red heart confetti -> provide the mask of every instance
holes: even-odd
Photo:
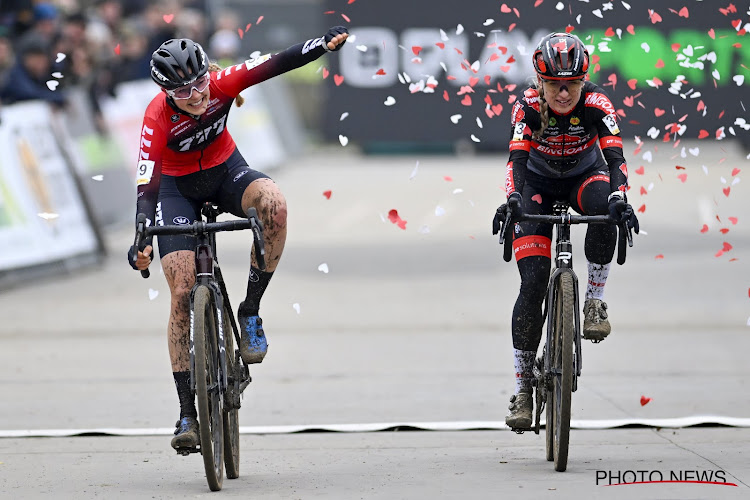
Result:
[[[731,188],[729,186],[727,187],[722,189],[723,193],[728,197],[730,193]]]
[[[397,226],[405,231],[406,227],[407,221],[403,220],[399,215],[396,209],[391,209],[388,214],[388,218],[392,223],[397,225]]]
[[[166,14],[168,15],[163,15],[163,19],[167,24],[171,23],[174,17],[174,14]]]
[[[351,22],[350,18],[346,15],[345,14],[341,14],[341,16],[345,21],[349,23]]]
[[[722,250],[725,252],[731,251],[733,248],[733,246],[727,242],[725,242],[724,241]]]
[[[412,46],[412,52],[414,53],[417,57],[422,50],[422,47],[418,46]]]
[[[256,24],[261,24],[259,23],[263,20],[264,16],[261,15],[261,17],[260,15],[258,19],[257,18]]]
[[[687,179],[687,174],[685,173],[678,175],[678,179],[680,179],[682,183],[685,183]]]
[[[642,395],[640,399],[640,402],[641,406],[644,406],[650,402],[652,398]]]
[[[741,172],[742,171],[738,168],[734,168],[731,173],[732,176],[735,176]]]
[[[658,59],[656,64],[655,67],[658,68],[663,68],[664,66],[664,61],[662,59]]]
[[[535,195],[531,197],[531,199],[539,204],[543,203],[542,202],[542,198],[540,194],[535,194]]]
[[[238,34],[241,40],[243,37],[244,33],[242,29],[240,28],[238,28]]]
[[[681,48],[681,44],[677,43],[673,43],[671,46],[671,49],[674,51],[672,52],[677,52]]]
[[[643,175],[645,171],[645,168],[642,166],[639,167],[639,168],[635,170],[635,173],[639,175]]]
[[[723,234],[727,234],[729,231],[729,229],[727,228],[722,228],[718,231]]]
[[[688,18],[689,16],[689,12],[687,8],[688,7],[682,7],[679,12],[678,15],[681,17]]]
[[[710,135],[708,131],[701,129],[698,136],[699,139],[703,139],[709,136]]]
[[[640,213],[644,213],[646,209],[646,205],[644,203],[637,211]]]
[[[331,190],[327,190],[323,192],[323,195],[328,199],[330,199],[332,194],[332,192]]]
[[[328,77],[329,75],[329,71],[328,69],[324,67],[322,70],[323,77],[324,79]]]
[[[574,26],[570,25],[567,25],[565,29],[566,33],[570,33],[575,30]]]
[[[500,9],[502,13],[509,13],[512,11],[510,7],[503,3],[501,6],[501,9]]]
[[[708,32],[709,37],[713,39],[715,39],[715,32],[713,28],[711,28]]]
[[[465,105],[466,106],[471,106],[472,102],[471,98],[469,94],[466,94],[461,102],[461,104]]]
[[[340,75],[336,74],[334,76],[334,82],[336,86],[340,86],[343,82],[344,81],[344,77]]]
[[[444,180],[448,182],[452,182],[453,180],[451,176],[443,176]]]
[[[637,82],[637,79],[629,79],[627,83],[629,87],[633,90],[635,90]]]
[[[120,55],[120,44],[116,44],[118,45],[114,48],[114,51],[116,55]]]
[[[445,44],[442,42],[437,42],[435,45],[442,49],[446,48],[445,47]]]
[[[738,222],[738,218],[736,217],[728,217],[728,220],[734,225],[736,225]]]
[[[611,28],[613,27],[608,27],[606,31],[605,32],[605,36],[608,37],[612,37],[615,35],[615,31]]]
[[[704,224],[700,231],[701,233],[705,233],[709,231],[709,228],[707,224]]]
[[[659,254],[655,256],[655,259],[659,260],[660,259],[664,259],[664,255],[663,254]]]
[[[626,29],[627,32],[632,35],[635,35],[635,32],[634,25],[630,24],[632,25],[628,25]]]
[[[659,108],[655,108],[654,111],[655,116],[659,117],[665,114],[665,110]]]
[[[657,13],[654,11],[649,9],[649,16],[652,23],[653,24],[655,24],[662,21],[662,17]]]
[[[640,194],[643,195],[647,195],[648,193],[648,192],[645,187],[641,186],[640,189]]]

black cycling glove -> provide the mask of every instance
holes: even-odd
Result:
[[[342,34],[348,34],[348,28],[341,26],[334,26],[328,30],[328,31],[324,36],[324,47],[326,51],[337,51],[347,42],[345,40],[333,49],[329,49],[327,44],[336,36]]]
[[[494,235],[498,233],[502,224],[506,219],[509,214],[510,216],[510,220],[518,219],[521,213],[521,195],[517,192],[513,192],[508,197],[507,201],[498,208],[494,216],[492,230]]]
[[[632,229],[637,235],[639,232],[639,223],[637,218],[631,205],[625,201],[625,199],[619,196],[610,196],[608,206],[610,217],[615,220],[618,224],[627,223],[628,227]]]

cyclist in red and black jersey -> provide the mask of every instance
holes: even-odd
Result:
[[[509,160],[506,172],[506,195],[513,214],[551,214],[554,201],[565,200],[578,213],[590,215],[611,214],[617,221],[627,221],[638,233],[638,221],[626,199],[628,176],[616,111],[604,90],[586,79],[590,55],[579,38],[569,33],[552,33],[541,40],[533,55],[536,78],[535,84],[520,94],[512,109],[512,125]],[[514,307],[512,325],[516,386],[506,423],[513,428],[531,427],[533,364],[542,334],[543,317],[541,309],[550,272],[552,225],[525,221],[515,224],[513,247],[521,278],[520,292]],[[584,305],[583,338],[601,341],[611,332],[603,295],[616,243],[616,227],[609,225],[588,225],[585,241],[585,253],[588,263],[588,282]]]
[[[207,201],[215,201],[223,210],[244,218],[248,208],[255,207],[264,225],[267,268],[262,272],[252,258],[246,297],[237,309],[241,334],[240,351],[245,363],[261,363],[267,351],[267,342],[259,313],[260,302],[282,254],[286,237],[286,202],[277,185],[266,175],[248,167],[225,125],[232,103],[242,104],[241,90],[314,61],[328,51],[340,50],[349,34],[345,27],[332,27],[323,37],[309,40],[272,55],[268,54],[224,69],[210,62],[202,47],[190,39],[174,39],[164,42],[151,56],[151,77],[162,89],[147,107],[143,122],[137,173],[137,214],[146,214],[149,224],[191,224],[199,217],[202,204]],[[175,449],[196,447],[198,443],[197,413],[189,382],[189,295],[195,280],[194,257],[194,238],[186,236],[159,236],[159,250],[162,267],[171,291],[171,309],[168,330],[170,357],[181,409],[172,445]],[[129,262],[134,269],[145,270],[151,262],[153,249],[149,242],[142,252],[132,246],[129,252]]]

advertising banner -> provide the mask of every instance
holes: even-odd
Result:
[[[645,1],[641,0],[606,2],[536,0],[455,2],[451,0],[365,1],[327,0],[326,8],[332,24],[345,24],[354,38],[340,51],[331,54],[324,72],[329,96],[325,109],[325,130],[327,140],[339,142],[341,138],[364,145],[382,143],[431,144],[470,141],[479,149],[507,149],[510,132],[510,109],[516,95],[533,80],[531,55],[542,36],[555,31],[568,31],[581,38],[591,55],[590,79],[604,88],[617,108],[624,136],[658,139],[735,137],[750,143],[750,125],[747,121],[747,83],[750,73],[750,12],[727,2]]]
[[[52,125],[54,119],[49,105],[42,102],[30,102],[3,107],[1,111],[0,136],[0,241],[0,276],[4,271],[71,259],[83,254],[100,252],[100,247],[76,184],[73,171],[67,163]]]

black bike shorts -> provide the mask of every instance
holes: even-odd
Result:
[[[258,179],[270,177],[263,173],[250,168],[237,148],[225,162],[209,169],[182,176],[174,176],[162,175],[161,180],[155,218],[156,225],[190,225],[200,217],[200,211],[203,203],[210,201],[215,203],[224,211],[241,218],[247,217],[242,210],[241,201],[245,190],[249,184]],[[195,237],[186,235],[157,235],[160,258],[177,250],[195,250]]]

